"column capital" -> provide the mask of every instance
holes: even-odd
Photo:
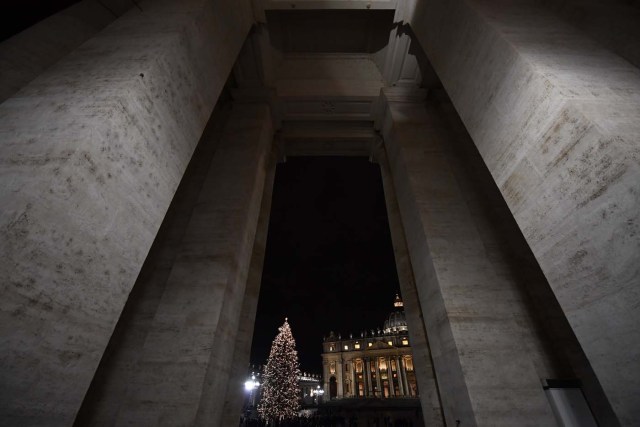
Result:
[[[407,87],[386,87],[381,90],[381,96],[386,103],[392,102],[413,103],[424,104],[429,93],[428,89],[421,88],[419,89]]]
[[[421,122],[425,121],[427,98],[429,92],[425,89],[415,89],[403,87],[390,87],[381,89],[378,110],[373,128],[382,133],[386,139],[385,133],[390,128],[397,119],[394,119],[391,114],[392,109],[395,111],[402,111],[403,118],[401,122]]]

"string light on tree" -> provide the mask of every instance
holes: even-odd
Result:
[[[262,399],[257,411],[262,419],[273,422],[279,422],[297,417],[299,409],[299,389],[298,378],[300,374],[298,357],[293,336],[286,318],[272,344],[270,354],[268,358],[263,377]]]

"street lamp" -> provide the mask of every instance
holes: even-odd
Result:
[[[251,379],[248,379],[244,384],[245,391],[249,393],[249,399],[250,405],[251,407],[255,406],[255,397],[254,390],[260,386],[260,383],[255,379],[255,375],[252,375]]]
[[[323,396],[324,392],[324,390],[319,386],[321,385],[317,385],[317,388],[314,390],[312,390],[312,393],[315,397],[316,403],[319,403],[320,398]]]
[[[255,376],[252,376],[252,378],[244,383],[245,389],[245,390],[250,392],[252,391],[260,385],[258,381],[255,381]]]

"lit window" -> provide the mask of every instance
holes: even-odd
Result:
[[[391,346],[393,345],[393,342],[392,341],[388,341],[388,345]]]
[[[348,350],[349,346],[348,348],[348,345],[344,345],[344,350]]]
[[[403,339],[402,342],[403,345],[408,345],[409,343],[407,339]]]
[[[360,345],[357,341],[354,346],[355,349],[360,349]]]
[[[387,364],[385,359],[383,358],[379,358],[378,365],[379,363],[379,369],[382,370],[386,370],[387,368]]]
[[[372,347],[373,343],[371,342],[369,342],[368,345],[368,347]]]
[[[407,371],[412,371],[414,370],[412,358],[410,357],[406,357],[405,359],[405,363]]]
[[[334,345],[330,345],[329,350],[330,351],[335,351],[335,347]]]

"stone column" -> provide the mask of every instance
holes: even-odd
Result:
[[[478,0],[430,0],[415,3],[406,18],[438,75],[532,251],[585,354],[581,376],[587,396],[597,394],[601,384],[616,414],[609,416],[608,402],[598,402],[598,396],[589,403],[603,424],[635,424],[640,418],[638,356],[640,352],[640,295],[637,291],[640,263],[638,228],[640,216],[638,152],[640,75],[635,67],[572,25],[562,21],[540,3],[559,4],[564,2],[490,2]],[[574,21],[593,22],[581,13],[574,14]],[[614,3],[600,5],[609,12],[619,8]],[[591,368],[597,377],[592,379]]]
[[[365,357],[366,369],[367,385],[366,394],[368,398],[372,395],[372,391],[373,387],[371,376],[371,370],[370,359],[368,356],[366,359]]]
[[[341,356],[336,366],[337,396],[339,398],[343,398],[344,396],[344,391],[343,387],[344,381],[343,382],[344,374],[344,366],[343,359]]]
[[[239,104],[234,106],[220,141],[187,228],[139,360],[137,375],[130,379],[126,404],[120,411],[116,425],[153,425],[160,424],[183,425],[219,425],[221,420],[241,317],[266,178],[267,180],[273,132],[268,107],[264,104]]]
[[[125,400],[127,388],[131,378],[136,374],[137,363],[174,262],[178,254],[180,243],[187,227],[202,186],[223,131],[230,109],[229,105],[217,107],[212,115],[191,160],[142,269],[130,294],[120,319],[110,340],[107,352],[102,359],[75,420],[75,425],[90,426],[113,422]],[[243,377],[249,361],[243,364]]]
[[[127,13],[22,88],[19,96],[5,100],[0,106],[0,174],[4,177],[0,195],[0,275],[3,279],[0,325],[3,340],[1,361],[0,425],[72,425],[124,306],[202,132],[253,21],[249,1],[216,1],[216,11],[208,1],[174,1],[146,2],[144,13]]]
[[[366,357],[362,359],[363,370],[362,375],[363,373],[363,397],[367,397],[368,395],[369,383],[369,379],[367,373],[367,362]]]
[[[372,387],[370,374],[369,371],[370,367],[369,360],[368,358],[364,358],[365,369],[364,374],[364,375],[366,379],[365,396],[368,397],[371,395],[371,387]]]
[[[374,359],[373,361],[371,357],[369,359],[369,377],[371,380],[370,390],[371,389],[370,395],[371,397],[375,397],[375,392],[376,380],[375,382],[373,376],[372,371],[372,369],[375,369]]]
[[[327,401],[330,400],[330,363],[327,359],[323,360],[323,377],[324,381],[323,385],[324,393],[325,398]]]
[[[395,356],[394,358],[396,362],[397,370],[396,369],[399,387],[399,393],[400,397],[405,395],[404,382],[402,376],[402,367],[401,363],[400,358],[399,356]]]
[[[395,190],[386,153],[381,139],[374,150],[376,158],[380,166],[391,235],[401,292],[404,304],[416,374],[416,378],[419,385],[419,393],[425,425],[439,427],[445,425],[441,407],[436,376],[433,365],[421,307],[417,291],[403,225],[401,219]]]
[[[366,387],[365,386],[366,382],[365,384],[364,368],[364,360],[362,361],[363,371],[363,377],[362,381],[363,387],[363,391]],[[359,398],[359,394],[358,392],[358,396]],[[356,376],[357,378],[357,375]],[[359,382],[359,379],[358,380]]]
[[[235,425],[238,421],[238,416],[241,412],[244,392],[244,382],[246,378],[246,368],[250,362],[250,355],[253,336],[262,275],[271,207],[273,188],[276,166],[276,157],[272,146],[269,158],[255,240],[253,247],[246,290],[241,311],[241,317],[236,340],[230,378],[227,388],[223,411],[222,425]],[[253,400],[257,394],[253,391]],[[316,390],[310,387],[309,390]]]
[[[397,396],[403,396],[403,390],[398,363],[397,356],[393,356],[393,359],[396,364],[396,380],[398,384],[398,392]]]
[[[352,388],[352,394],[353,398],[358,396],[357,383],[356,378],[357,378],[355,366],[355,359],[351,359],[351,367],[352,385],[351,390]]]
[[[400,362],[402,377],[406,397],[411,395],[410,390],[409,383],[408,385],[407,379],[406,366],[405,361],[403,356],[400,356]]]
[[[379,359],[380,358],[376,357],[374,358],[376,370],[376,382],[378,390],[379,396],[379,397],[383,397],[383,392],[381,384],[380,372],[379,365]]]
[[[449,163],[452,159],[446,153],[448,135],[440,118],[431,110],[427,110],[421,100],[414,103],[407,92],[390,90],[386,94],[388,105],[384,120],[383,133],[401,216],[405,231],[426,329],[438,378],[447,424],[460,420],[462,425],[514,425],[532,417],[540,425],[554,425],[555,420],[543,391],[534,365],[522,340],[522,333],[513,315],[518,289],[517,285],[495,274],[489,256]],[[510,411],[496,411],[494,404],[499,401],[510,401]],[[495,366],[501,373],[493,372],[487,366]]]
[[[387,363],[387,374],[389,385],[389,392],[391,397],[395,397],[396,396],[393,375],[393,371],[391,361],[391,357],[386,357]]]

